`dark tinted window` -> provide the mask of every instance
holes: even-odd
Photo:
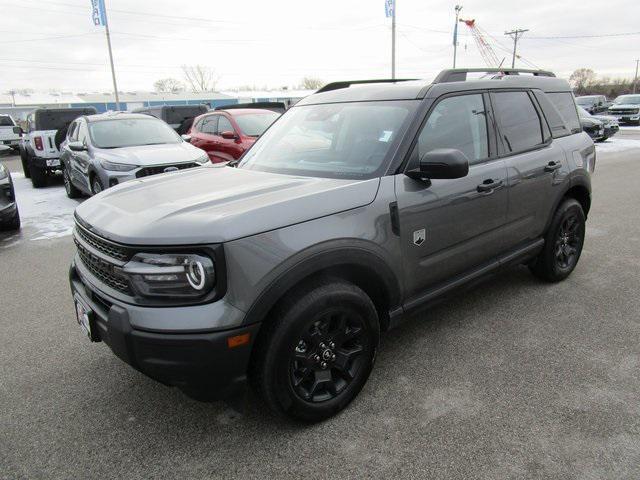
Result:
[[[50,111],[42,110],[35,112],[35,130],[56,130],[67,127],[72,121],[81,116],[95,113],[95,110],[91,109],[70,109],[66,110],[52,110]]]
[[[14,124],[10,116],[0,116],[0,126],[14,126]]]
[[[537,112],[527,92],[497,92],[493,94],[494,101],[494,105],[500,125],[500,132],[503,145],[508,152],[516,152],[526,150],[534,147],[543,143],[543,139],[541,122]]]
[[[77,140],[78,123],[80,122],[76,121],[71,124],[71,125],[68,130],[67,135],[67,136],[70,141],[74,141]]]
[[[570,134],[571,132],[570,128],[565,123],[560,113],[547,96],[541,91],[534,91],[534,94],[542,110],[551,131],[552,137],[557,138]]]
[[[446,98],[438,103],[431,113],[419,136],[416,147],[417,151],[413,153],[412,158],[416,160],[429,151],[441,148],[452,148],[462,151],[472,164],[488,158],[488,140],[486,114],[482,94],[474,94]]]
[[[565,123],[572,133],[577,133],[582,131],[573,95],[569,92],[556,92],[554,93],[546,93],[550,100],[558,110],[562,117]]]

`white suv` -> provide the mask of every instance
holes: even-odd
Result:
[[[16,125],[15,121],[10,115],[0,114],[0,145],[4,145],[10,147],[16,151],[19,149],[20,139],[22,131],[20,127]]]
[[[69,126],[78,116],[94,114],[98,111],[93,107],[77,108],[38,109],[29,114],[27,118],[27,131],[23,136],[23,140],[20,150],[24,173],[27,178],[31,178],[33,186],[37,188],[45,186],[47,181],[47,176],[53,172],[61,170],[60,153],[59,148],[66,135]]]

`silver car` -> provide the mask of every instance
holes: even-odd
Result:
[[[69,126],[66,139],[63,143],[61,156],[65,189],[69,198],[75,198],[84,194],[93,195],[105,189],[133,179],[200,166],[210,162],[205,152],[186,142],[165,122],[147,115],[114,112],[80,117]]]

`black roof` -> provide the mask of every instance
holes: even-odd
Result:
[[[426,80],[397,80],[391,79],[346,81],[334,82],[323,87],[315,93],[301,100],[298,105],[363,101],[408,100],[430,98],[451,92],[460,91],[517,88],[536,88],[547,92],[560,91],[571,91],[571,87],[565,80],[557,78],[552,72],[540,70],[506,69],[450,69],[442,71],[432,83]],[[483,73],[487,74],[477,79],[467,79],[467,73]]]

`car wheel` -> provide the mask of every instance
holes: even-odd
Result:
[[[40,188],[46,186],[47,182],[47,177],[45,169],[40,168],[34,165],[30,161],[29,167],[30,177],[34,188]]]
[[[25,148],[21,148],[20,151],[21,162],[22,164],[24,174],[26,178],[31,178],[31,174],[29,166],[29,155]]]
[[[69,176],[68,167],[63,164],[63,181],[66,193],[68,198],[73,198],[71,199],[79,198],[82,194],[80,190],[73,185]]]
[[[328,279],[303,286],[288,294],[287,299],[276,310],[257,343],[252,362],[251,375],[254,386],[259,394],[274,412],[296,420],[315,422],[331,417],[346,407],[361,390],[371,372],[379,339],[379,325],[377,312],[370,298],[357,286],[339,279]]]
[[[104,190],[104,189],[98,177],[94,175],[91,185],[93,195],[95,195],[99,193]]]
[[[570,275],[575,268],[580,257],[584,242],[585,230],[585,215],[580,203],[573,199],[566,199],[557,209],[550,226],[545,236],[545,244],[542,251],[534,262],[530,266],[531,271],[538,277],[546,281],[553,282],[561,281]]]
[[[10,231],[17,230],[20,228],[21,224],[19,213],[17,209],[16,210],[15,215],[9,220],[8,220],[4,222],[0,222],[0,230],[5,231]]]

